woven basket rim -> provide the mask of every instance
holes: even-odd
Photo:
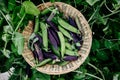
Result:
[[[37,6],[39,10],[42,10],[46,8],[46,6],[49,7],[53,5],[59,6],[58,7],[58,9],[63,12],[65,16],[69,16],[73,18],[75,18],[77,16],[79,18],[82,28],[82,29],[84,33],[84,37],[83,44],[79,52],[77,53],[81,56],[78,60],[70,62],[70,63],[64,66],[60,66],[55,64],[56,65],[51,65],[47,64],[44,66],[36,68],[39,71],[46,74],[55,75],[63,74],[73,71],[81,66],[89,54],[92,42],[92,32],[90,28],[88,23],[84,17],[81,13],[80,11],[79,11],[75,8],[68,4],[61,2],[56,2],[52,3],[50,2],[46,2],[48,3],[43,3]],[[32,53],[28,48],[27,45],[29,36],[31,35],[33,28],[33,22],[30,21],[28,25],[24,30],[22,34],[24,35],[25,39],[24,47],[24,51],[22,55],[27,63],[31,66],[33,67],[35,65],[34,63],[34,59]]]

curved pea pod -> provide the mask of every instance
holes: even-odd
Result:
[[[58,27],[59,29],[63,34],[65,36],[71,40],[73,40],[73,39],[69,32],[63,28],[59,25]]]
[[[58,39],[57,31],[56,33],[54,29],[53,31],[53,29],[49,27],[49,30],[55,39],[58,45],[60,44],[59,37]]]
[[[40,23],[40,27],[42,31],[43,44],[45,50],[48,51],[48,38],[47,25],[45,23],[41,22]]]
[[[61,18],[59,16],[58,19],[57,19],[59,24],[64,28],[67,30],[68,30],[77,34],[81,34],[80,33],[78,29],[69,24]]]
[[[58,55],[56,56],[60,57],[60,53],[58,49],[55,49],[53,45],[51,45],[51,48],[55,55]]]
[[[28,47],[33,51],[34,51],[33,44],[37,42],[38,44],[42,46],[43,45],[41,45],[43,41],[41,37],[42,36],[37,35],[39,34],[34,34],[34,32],[30,37],[28,44]]]
[[[49,11],[54,9],[54,7],[49,7],[49,10],[48,8],[44,9],[41,13],[41,15],[45,15],[51,12],[52,11]]]
[[[60,40],[61,46],[60,50],[61,48],[61,56],[63,59],[65,52],[65,40],[63,34],[61,32],[57,32]]]
[[[47,24],[51,27],[53,28],[51,29],[55,29],[53,30],[58,31],[57,25],[55,24],[51,21],[46,20]]]
[[[71,56],[78,56],[78,52],[74,50],[74,51],[67,49],[66,50],[65,54]]]
[[[78,56],[64,56],[63,60],[68,61],[74,61],[78,59]]]
[[[49,58],[47,59],[45,59],[38,64],[36,64],[33,68],[39,67],[43,66],[53,60]]]
[[[39,16],[36,16],[35,19],[35,24],[34,31],[36,34],[39,30]]]
[[[43,54],[41,49],[40,49],[38,44],[36,43],[34,43],[34,48],[36,49],[34,49],[36,52],[37,57],[38,55],[38,60],[41,61],[43,60]]]
[[[72,50],[73,49],[71,44],[67,42],[65,42],[65,44],[66,48]]]
[[[44,57],[47,58],[52,58],[50,59],[55,60],[59,58],[54,54],[51,52],[43,52]]]
[[[48,37],[50,41],[50,43],[55,47],[53,48],[58,49],[58,45],[56,40],[53,35],[50,29],[48,29]]]
[[[74,20],[70,17],[69,16],[68,22],[69,20],[69,24],[75,27],[77,27],[77,26]]]

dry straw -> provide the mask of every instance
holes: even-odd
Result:
[[[39,71],[43,73],[49,74],[52,75],[56,75],[63,74],[73,71],[78,68],[79,68],[82,63],[83,65],[83,63],[87,57],[90,51],[92,40],[92,33],[87,21],[86,20],[82,14],[78,10],[71,6],[67,4],[61,2],[57,2],[53,3],[48,2],[46,3],[45,3],[38,5],[38,9],[42,11],[43,10],[46,8],[47,8],[53,5],[57,6],[59,11],[64,13],[64,16],[67,17],[69,16],[74,19],[75,19],[77,16],[80,23],[80,26],[82,27],[79,28],[83,35],[83,44],[79,52],[77,53],[81,56],[77,59],[79,60],[73,61],[71,62],[66,65],[62,66],[57,65],[55,64],[53,65],[47,64],[41,67],[35,68]],[[33,31],[33,22],[31,21],[30,20],[28,25],[24,30],[22,34],[24,35],[25,39],[24,47],[24,51],[22,55],[28,64],[33,67],[34,65],[35,67],[35,60],[32,53],[28,48],[27,46],[28,42],[28,39],[31,34]]]

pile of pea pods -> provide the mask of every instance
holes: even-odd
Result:
[[[29,38],[28,46],[32,52],[36,61],[36,66],[42,66],[46,64],[52,64],[65,65],[70,62],[73,61],[77,60],[79,56],[78,51],[79,51],[81,47],[83,42],[82,35],[82,34],[78,27],[79,27],[80,24],[78,18],[73,19],[70,17],[66,18],[63,13],[59,11],[56,7],[52,6],[48,8],[47,8],[42,11],[41,11],[40,15],[35,17],[34,22],[34,30],[32,34]]]

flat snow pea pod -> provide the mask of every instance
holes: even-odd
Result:
[[[36,34],[39,30],[39,16],[36,16],[35,19],[35,24],[34,31]]]
[[[73,39],[69,32],[63,28],[59,25],[58,27],[59,29],[63,34],[65,36],[71,40],[73,40]]]
[[[55,55],[58,55],[56,56],[60,57],[60,53],[58,49],[55,49],[53,45],[51,45],[51,48]]]
[[[47,52],[48,50],[48,35],[47,28],[47,24],[46,24],[42,22],[40,22],[40,27],[42,31],[43,44],[44,47]]]
[[[49,10],[48,8],[44,9],[41,13],[41,15],[45,15],[49,13],[50,12],[52,11],[49,11],[54,9],[54,7],[49,7]]]
[[[58,23],[64,28],[72,32],[79,34],[80,33],[78,29],[69,24],[64,20],[62,18],[58,17]]]
[[[68,49],[66,49],[66,53],[65,54],[72,56],[78,56],[78,52],[77,51],[73,51]]]
[[[70,43],[66,42],[65,43],[66,48],[72,50],[72,47]]]
[[[70,62],[68,61],[64,61],[58,64],[61,66],[64,66],[68,64]]]
[[[78,15],[75,19],[75,21],[77,25],[78,29],[79,27],[80,33],[83,33],[82,26],[79,20]]]
[[[51,61],[53,60],[49,58],[47,59],[45,59],[38,64],[35,65],[34,68],[43,66],[44,65],[50,62]]]
[[[57,32],[60,40],[61,46],[61,56],[63,59],[65,52],[65,40],[63,34],[61,32]]]

